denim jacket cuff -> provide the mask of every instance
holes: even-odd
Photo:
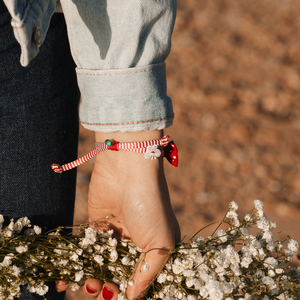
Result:
[[[118,131],[123,132],[163,129],[171,125],[174,117],[171,99],[166,95],[166,77],[165,62],[144,67],[138,67],[125,69],[109,70],[97,70],[77,69],[78,84],[81,91],[80,118],[83,126],[90,130],[104,132],[114,132]]]

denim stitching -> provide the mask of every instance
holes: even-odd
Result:
[[[90,123],[81,121],[82,124],[90,125],[94,125],[109,126],[114,125],[112,126],[121,125],[125,125],[138,124],[150,122],[161,121],[169,119],[173,117],[174,117],[174,112],[172,115],[164,118],[152,119],[153,120],[139,121],[132,122],[116,123]]]
[[[134,74],[138,73],[147,72],[154,70],[157,70],[165,68],[165,66],[161,66],[159,67],[146,69],[146,70],[137,71],[131,72],[115,73],[98,74],[96,73],[76,73],[79,75],[83,75],[96,76],[100,76],[115,75],[119,75]]]
[[[13,19],[11,21],[11,25],[14,30],[15,29],[22,29],[24,26],[26,22],[26,20],[24,21],[23,22],[21,26],[14,26],[12,25],[14,21],[15,23],[15,20]]]

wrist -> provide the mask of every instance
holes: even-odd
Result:
[[[128,132],[115,132],[111,133],[95,132],[95,142],[100,143],[98,142],[103,142],[107,139],[115,140],[122,143],[125,142],[135,142],[151,140],[160,139],[163,135],[163,130],[155,130],[153,131],[148,131]]]

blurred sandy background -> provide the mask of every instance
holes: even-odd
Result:
[[[173,38],[173,48],[167,61],[168,81],[168,92],[173,100],[175,115],[174,125],[165,131],[176,143],[179,149],[179,168],[174,168],[166,162],[165,167],[173,206],[179,221],[183,236],[191,237],[201,227],[217,220],[221,220],[226,211],[230,201],[235,201],[239,204],[241,215],[252,208],[254,199],[263,200],[269,220],[276,221],[278,226],[275,232],[281,231],[279,238],[288,235],[300,241],[299,225],[300,207],[300,39],[300,1],[294,0],[178,0],[178,15]],[[85,217],[82,213],[86,208],[88,183],[93,166],[92,160],[79,168],[76,205],[77,209],[76,222],[83,222]],[[81,128],[79,147],[79,156],[83,155],[92,150],[94,146],[93,133]]]

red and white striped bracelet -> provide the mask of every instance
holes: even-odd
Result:
[[[155,159],[161,156],[166,157],[171,164],[176,167],[178,166],[178,151],[176,146],[174,142],[170,140],[170,136],[166,135],[160,139],[156,140],[145,141],[139,142],[121,143],[116,141],[111,140],[107,140],[103,143],[95,143],[96,147],[94,150],[82,157],[72,162],[63,165],[53,164],[51,166],[52,170],[58,173],[72,169],[84,163],[89,160],[95,156],[99,153],[105,150],[120,151],[130,151],[139,153],[143,153],[145,158],[150,159]],[[159,146],[164,147],[162,150],[158,148]]]

